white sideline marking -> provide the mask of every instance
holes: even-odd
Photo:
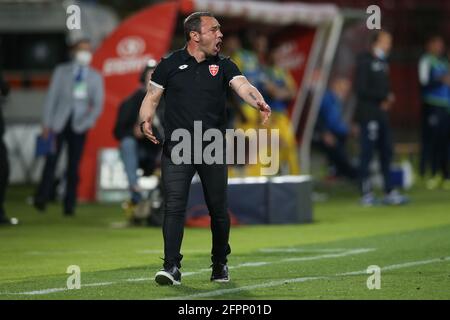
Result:
[[[395,270],[397,269],[409,267],[421,265],[434,263],[439,262],[450,261],[450,257],[445,257],[443,258],[439,258],[427,260],[409,262],[400,264],[396,264],[388,266],[381,268],[382,271]],[[338,274],[343,276],[352,275],[358,275],[363,273],[366,274],[368,270],[363,270],[365,271],[361,271],[349,272],[340,274]]]
[[[138,278],[134,279],[128,279],[124,281],[130,282],[134,282],[149,281],[155,279],[153,278]]]
[[[78,250],[70,251],[72,250],[62,251],[51,250],[47,251],[27,251],[22,254],[29,255],[47,256],[55,255],[59,255],[78,254],[82,255],[87,254],[95,254],[102,253],[101,251],[97,251],[83,250],[82,251]],[[163,254],[164,252],[163,250],[159,249],[145,249],[141,250],[137,250],[136,253],[139,254]],[[190,253],[208,252],[208,250],[192,249],[186,249],[188,250],[183,250],[183,252]]]
[[[89,284],[81,285],[81,287],[87,287],[104,286],[111,285],[116,283],[118,282],[102,282],[98,283],[93,283]]]
[[[67,286],[66,288],[53,288],[40,290],[24,292],[16,293],[3,293],[1,294],[14,295],[37,295],[48,294],[58,292],[62,292],[68,290]]]
[[[159,249],[151,249],[147,250],[139,250],[135,252],[138,254],[163,254],[164,252],[163,250]],[[209,252],[209,250],[193,249],[186,249],[188,250],[183,250],[183,253],[202,253]]]
[[[347,251],[350,249],[346,248],[321,248],[313,249],[315,248],[308,249],[310,248],[303,248],[288,247],[284,248],[263,248],[258,250],[259,252],[268,253],[313,253],[318,252],[327,253],[340,252]]]
[[[328,254],[313,256],[305,257],[289,258],[281,259],[277,261],[265,262],[267,261],[255,262],[249,262],[240,264],[233,266],[229,266],[229,270],[244,267],[257,267],[267,265],[277,264],[287,262],[291,262],[308,261],[324,259],[344,257],[350,255],[359,254],[369,252],[376,249],[370,248],[358,248],[356,249],[348,249],[344,252],[332,254]],[[197,271],[182,273],[182,276],[189,276],[212,271],[209,269],[202,269]]]
[[[289,261],[292,262],[307,261],[324,259],[333,258],[344,257],[350,255],[359,254],[369,252],[376,249],[370,248],[358,248],[356,249],[348,249],[344,252],[333,254],[327,254],[307,257],[289,258],[282,259],[277,261],[265,262],[264,261],[258,262],[250,262],[239,264],[234,266],[230,266],[229,269],[234,269],[244,267],[257,267],[266,265],[277,264]],[[0,293],[0,295],[38,295],[47,294],[55,292],[67,291],[70,289],[64,288],[52,288],[46,289],[33,291],[14,293]],[[127,279],[114,282],[94,283],[83,285],[80,287],[91,287],[115,284],[123,281],[128,282],[136,282],[149,280],[153,280],[153,278],[139,278],[135,279]],[[182,273],[183,278],[184,277],[212,271],[207,267],[206,269],[201,269],[197,271],[189,272]]]
[[[77,254],[86,254],[101,253],[98,251],[73,251],[67,250],[69,251],[28,251],[23,253],[26,255],[58,255]]]
[[[37,295],[48,294],[58,292],[68,291],[70,290],[66,287],[67,288],[53,288],[40,290],[24,292],[16,293],[2,293],[0,294],[20,295]],[[83,287],[88,287],[105,286],[114,284],[117,282],[102,282],[98,283],[93,283],[89,284],[81,285],[81,289]]]
[[[256,267],[266,265],[271,263],[268,262],[249,262],[247,263],[243,263],[232,268],[241,267]]]
[[[307,257],[287,258],[276,261],[269,262],[265,261],[257,262],[249,262],[240,264],[233,266],[229,266],[229,269],[234,269],[244,267],[256,267],[287,262],[309,261],[322,259],[333,258],[344,257],[348,255],[359,254],[369,252],[376,249],[370,248],[362,248],[358,249],[351,250],[347,249],[347,251],[339,253],[331,254],[327,254]],[[209,269],[201,269],[198,271],[186,272],[182,273],[182,277],[189,276],[212,271]]]
[[[268,287],[280,286],[281,285],[291,283],[306,282],[306,281],[322,279],[326,279],[328,277],[301,277],[303,278],[298,278],[282,280],[253,285],[235,288],[227,289],[223,289],[190,295],[175,297],[171,297],[161,300],[180,300],[198,298],[217,296],[234,293],[246,290],[257,289]]]
[[[282,280],[274,281],[253,285],[227,289],[223,289],[190,295],[175,297],[171,297],[162,300],[177,300],[186,299],[201,298],[217,296],[234,293],[247,290],[256,289],[279,286],[284,284],[293,283],[297,283],[315,280],[331,279],[335,277],[353,275],[367,274],[367,270],[362,270],[358,271],[335,274],[334,276],[328,276],[306,277],[297,278]],[[392,270],[410,267],[413,266],[422,265],[446,261],[450,261],[450,255],[449,257],[439,258],[427,260],[416,261],[392,265],[381,268],[382,271]]]
[[[289,262],[308,261],[317,260],[320,256],[320,259],[342,257],[350,255],[357,254],[366,253],[374,250],[376,249],[370,248],[360,248],[362,249],[358,249],[350,250],[345,252],[337,253],[333,253],[316,256],[299,257],[282,259],[280,262]]]

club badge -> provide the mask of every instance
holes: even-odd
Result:
[[[209,69],[210,73],[212,76],[216,76],[219,70],[219,66],[217,65],[209,65]]]

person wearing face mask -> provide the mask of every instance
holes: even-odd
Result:
[[[53,75],[43,109],[43,121],[42,139],[52,139],[54,147],[52,151],[46,155],[46,160],[41,179],[34,197],[34,207],[40,211],[45,211],[52,187],[55,174],[55,170],[59,155],[63,145],[67,143],[68,151],[68,162],[66,168],[66,183],[64,199],[64,214],[69,216],[74,214],[76,203],[76,191],[78,183],[78,169],[84,146],[86,135],[89,129],[93,127],[103,108],[104,89],[102,76],[89,65],[92,59],[91,46],[89,39],[81,39],[72,44],[72,61],[57,66]]]
[[[388,112],[396,100],[391,90],[389,78],[389,67],[387,58],[392,46],[392,37],[390,33],[384,30],[375,32],[371,40],[371,51],[361,54],[358,58],[354,83],[356,88],[357,104],[355,116],[360,128],[360,178],[362,198],[361,205],[366,206],[372,206],[379,203],[372,190],[369,167],[375,151],[378,151],[384,186],[384,197],[382,203],[388,205],[397,205],[407,203],[407,198],[394,189],[390,177],[390,166],[393,154]]]

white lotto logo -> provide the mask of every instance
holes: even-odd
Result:
[[[116,52],[119,57],[106,59],[103,65],[103,73],[105,76],[118,75],[122,75],[132,73],[140,73],[150,59],[154,59],[151,55],[145,54],[146,46],[145,41],[141,37],[135,36],[130,36],[124,38],[119,41],[116,47]]]
[[[123,39],[119,42],[116,48],[117,54],[121,57],[132,57],[137,56],[141,54],[145,51],[146,47],[145,42],[142,38],[135,36],[131,36]]]

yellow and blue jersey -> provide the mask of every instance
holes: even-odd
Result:
[[[253,52],[246,50],[241,49],[234,53],[231,57],[242,73],[249,81],[253,85],[259,90],[262,90],[265,76],[264,71],[261,66],[256,55]]]
[[[290,73],[284,69],[274,66],[272,67],[268,67],[265,71],[267,76],[269,80],[279,87],[286,87],[295,90],[296,86],[295,81]],[[285,112],[289,105],[290,101],[283,100],[274,98],[267,94],[263,94],[267,101],[266,101],[274,112]]]

